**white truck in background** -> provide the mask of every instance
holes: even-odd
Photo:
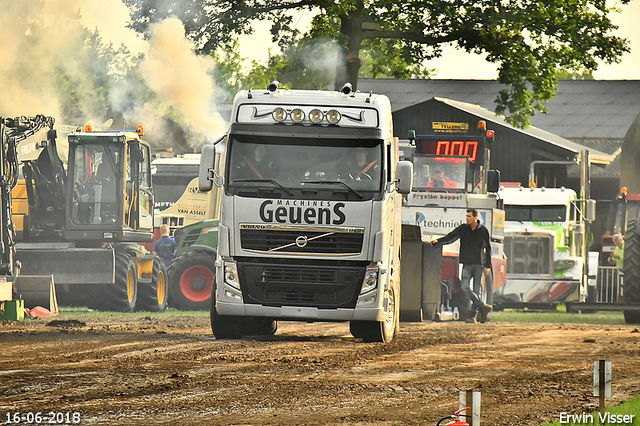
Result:
[[[234,338],[249,334],[273,334],[278,320],[321,321],[349,321],[351,334],[366,341],[390,342],[399,327],[401,213],[402,194],[410,192],[412,178],[412,164],[399,161],[398,139],[393,137],[390,100],[382,95],[354,93],[348,84],[340,91],[281,90],[275,81],[264,91],[242,91],[235,96],[230,128],[221,143],[203,146],[199,188],[204,191],[222,185],[218,251],[216,263],[216,284],[212,293],[211,322],[214,335],[220,338]]]
[[[494,294],[494,309],[515,308],[555,308],[556,304],[578,302],[581,298],[580,291],[584,265],[583,247],[584,229],[577,203],[578,197],[574,190],[566,188],[523,188],[520,184],[503,184],[498,194],[503,199],[505,215],[504,242],[504,250],[507,257],[507,275],[505,285]],[[598,252],[589,253],[590,285],[595,285],[595,278],[598,265]]]

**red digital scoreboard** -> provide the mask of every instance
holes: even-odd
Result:
[[[479,138],[475,137],[461,136],[456,135],[448,137],[443,135],[438,136],[418,137],[416,140],[416,153],[429,154],[441,156],[454,156],[459,157],[461,156],[468,157],[471,162],[475,162],[482,157],[481,144]]]

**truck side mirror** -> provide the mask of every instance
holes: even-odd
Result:
[[[500,171],[498,170],[493,170],[493,169],[487,171],[487,192],[491,193],[495,193],[498,192],[500,184]]]
[[[413,185],[413,163],[409,161],[403,160],[398,162],[397,167],[396,174],[397,182],[397,191],[401,194],[406,194],[410,193]]]
[[[201,150],[201,156],[199,168],[199,190],[203,192],[207,192],[211,190],[213,185],[213,177],[210,172],[214,167],[215,154],[215,150],[214,145],[210,144],[205,144]]]

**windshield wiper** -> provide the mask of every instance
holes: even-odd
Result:
[[[348,190],[352,192],[360,198],[361,198],[365,197],[360,193],[345,183],[337,180],[338,181],[305,181],[300,183],[305,184],[338,184],[342,186]]]
[[[276,181],[272,179],[260,179],[254,178],[256,179],[237,179],[232,182],[233,185],[233,183],[242,182],[255,182],[266,183],[270,183],[276,186],[280,189],[284,191],[288,194],[293,197],[294,193],[289,190]]]

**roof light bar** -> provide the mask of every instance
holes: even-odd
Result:
[[[332,109],[326,112],[324,112],[316,107],[307,113],[301,108],[295,108],[289,111],[282,107],[275,107],[271,113],[273,120],[277,123],[284,123],[288,121],[298,124],[305,123],[320,124],[325,123],[332,124],[336,124],[341,120],[342,116],[338,110]]]

